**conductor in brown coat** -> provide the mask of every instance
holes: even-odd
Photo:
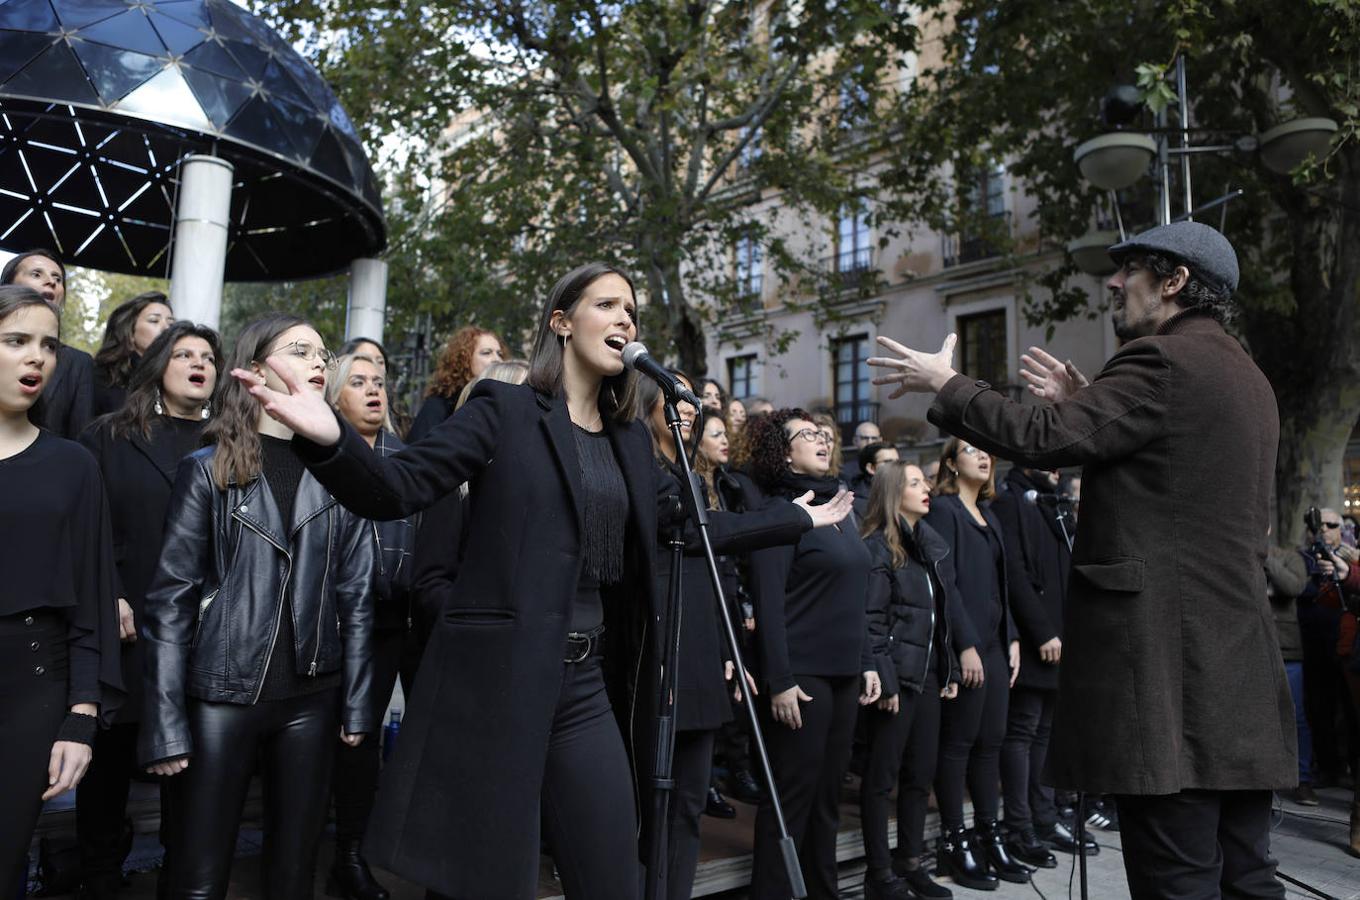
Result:
[[[868,360],[890,371],[876,382],[937,394],[928,417],[943,429],[1019,465],[1038,469],[1083,466],[1082,525],[1075,544],[1048,777],[1055,786],[1116,795],[1129,888],[1133,898],[1284,897],[1268,850],[1271,791],[1298,782],[1292,705],[1266,599],[1263,570],[1279,428],[1272,386],[1225,327],[1239,275],[1236,255],[1226,238],[1202,223],[1181,222],[1149,230],[1109,250],[1121,268],[1107,281],[1116,335],[1125,343],[1093,381],[1039,350],[1024,358],[1031,390],[1052,403],[1022,405],[952,369],[953,334],[937,354],[914,351],[883,337],[878,340],[898,357]]]

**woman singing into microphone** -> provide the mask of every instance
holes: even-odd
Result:
[[[458,897],[531,898],[536,889],[541,821],[567,897],[597,900],[638,896],[635,794],[617,715],[643,722],[652,699],[659,604],[654,585],[659,510],[672,508],[643,423],[636,420],[635,378],[623,366],[622,349],[636,334],[636,301],[630,280],[610,265],[592,262],[565,275],[550,293],[537,331],[527,385],[479,383],[466,404],[425,438],[393,457],[380,458],[320,400],[292,382],[283,394],[248,372],[234,372],[274,416],[304,439],[296,442],[310,469],[343,502],[365,517],[393,518],[428,506],[470,481],[470,516],[452,603],[443,609],[410,703],[401,739],[384,778],[366,848],[377,863],[439,892]],[[845,496],[830,504],[801,508],[787,519],[790,538],[815,523],[844,516]]]

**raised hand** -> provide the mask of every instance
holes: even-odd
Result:
[[[952,365],[954,347],[958,337],[951,333],[946,338],[940,350],[934,354],[913,350],[883,335],[877,338],[878,343],[892,353],[897,354],[897,358],[885,357],[872,357],[867,360],[868,365],[891,370],[892,374],[882,375],[873,379],[875,385],[899,385],[888,399],[895,399],[909,392],[938,392],[950,378],[957,374]]]
[[[810,491],[798,498],[793,502],[807,512],[812,521],[814,528],[838,524],[848,515],[853,506],[854,494],[843,488],[827,503],[813,506],[811,502],[815,495]]]
[[[1062,362],[1039,347],[1032,347],[1021,358],[1023,367],[1018,374],[1027,382],[1027,389],[1036,396],[1054,403],[1067,399],[1079,389],[1089,385],[1089,379],[1077,369],[1071,361]]]
[[[332,446],[340,440],[341,430],[335,415],[320,392],[304,386],[294,376],[287,365],[277,362],[272,356],[265,361],[286,385],[288,393],[282,393],[269,387],[263,377],[245,369],[233,369],[230,374],[241,382],[259,402],[268,415],[294,432],[322,446]]]

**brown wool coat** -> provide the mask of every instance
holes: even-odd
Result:
[[[1113,357],[1092,384],[1058,404],[1021,405],[961,375],[943,387],[929,414],[933,423],[1003,458],[1041,469],[1083,465],[1082,505],[1064,621],[1064,646],[1048,773],[1051,784],[1090,792],[1153,795],[1191,790],[1269,789],[1297,784],[1294,714],[1265,591],[1263,567],[1279,430],[1277,406],[1270,384],[1240,346],[1217,322],[1190,310],[1164,323],[1155,335],[1131,341]]]

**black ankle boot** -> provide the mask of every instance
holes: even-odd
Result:
[[[1006,841],[1006,847],[1013,858],[1027,865],[1043,868],[1057,868],[1057,860],[1046,845],[1040,841],[1033,827],[1024,827],[1017,829],[1013,829]]]
[[[923,900],[952,900],[953,894],[947,887],[934,882],[924,868],[921,860],[914,858],[894,859],[893,872],[914,892],[914,896]]]
[[[1008,882],[1021,884],[1030,882],[1030,869],[1012,858],[1008,850],[1000,828],[995,820],[981,820],[976,823],[976,833],[980,851],[978,855],[986,861],[990,869],[999,878]]]
[[[938,853],[937,874],[950,877],[960,886],[980,890],[996,890],[998,886],[997,877],[989,871],[985,859],[974,845],[971,834],[963,828],[948,828],[941,836]]]
[[[389,892],[374,878],[360,852],[360,841],[347,840],[337,840],[336,853],[326,884],[326,895],[352,900],[389,900]]]

